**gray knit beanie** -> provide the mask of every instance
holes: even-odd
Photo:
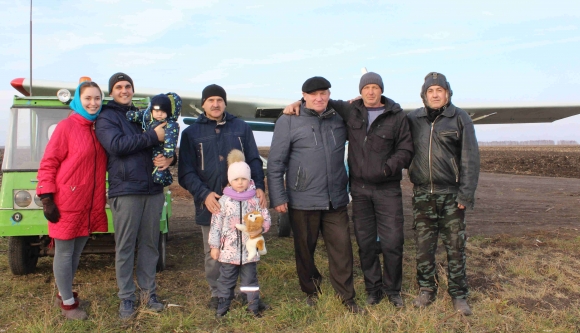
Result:
[[[112,75],[109,80],[109,94],[111,94],[114,86],[117,82],[123,81],[127,81],[131,84],[134,94],[135,90],[133,81],[130,76],[124,73],[120,72],[119,72]]]
[[[446,78],[443,74],[435,72],[431,72],[425,77],[425,81],[422,87],[420,95],[425,105],[427,105],[426,91],[427,91],[429,87],[436,85],[446,89],[449,95],[448,98],[448,102],[451,102],[451,97],[453,93],[451,89],[450,85]]]
[[[376,84],[381,88],[381,92],[384,92],[384,87],[382,79],[380,75],[376,73],[372,72],[368,72],[361,76],[359,87],[359,92],[362,92],[362,90],[366,85],[371,84]]]

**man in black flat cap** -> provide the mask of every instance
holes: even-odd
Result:
[[[307,295],[307,305],[314,306],[319,294],[322,277],[315,265],[314,254],[320,230],[324,239],[329,260],[330,282],[348,310],[354,313],[365,312],[354,302],[355,293],[353,283],[353,258],[347,210],[349,199],[346,187],[348,182],[344,162],[345,144],[347,133],[343,120],[332,108],[328,108],[330,82],[322,77],[312,77],[304,82],[302,87],[303,97],[299,116],[282,115],[276,123],[268,163],[268,185],[271,205],[280,213],[289,212],[294,241],[297,272],[301,288]]]

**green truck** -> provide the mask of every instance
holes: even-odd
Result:
[[[48,141],[58,122],[70,115],[71,111],[69,107],[71,92],[60,90],[58,96],[50,97],[39,96],[25,97],[14,97],[11,109],[2,168],[2,183],[0,191],[0,237],[8,237],[8,248],[7,257],[12,274],[23,275],[34,272],[39,258],[43,256],[53,256],[54,252],[48,232],[48,223],[43,214],[42,205],[38,196],[36,196],[37,172]],[[107,205],[107,213],[109,225],[109,232],[92,234],[83,253],[115,253],[113,233],[114,229],[110,210]],[[160,224],[158,272],[166,268],[166,247],[169,219],[171,215],[171,192],[165,187],[165,203]],[[133,102],[138,108],[146,108],[149,98],[135,98]],[[106,99],[102,102],[106,104],[110,99]]]

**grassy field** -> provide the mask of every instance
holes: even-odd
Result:
[[[259,275],[263,299],[273,307],[261,320],[249,316],[243,307],[235,303],[232,310],[225,319],[217,322],[212,311],[204,307],[208,299],[207,286],[202,272],[200,238],[198,234],[185,243],[177,238],[168,243],[168,269],[158,274],[159,296],[169,307],[159,315],[141,307],[135,319],[125,322],[118,319],[118,304],[113,257],[108,255],[89,255],[82,257],[74,288],[78,290],[90,319],[83,322],[65,321],[53,304],[56,291],[52,273],[52,258],[41,258],[36,273],[26,276],[13,276],[9,271],[6,260],[7,239],[0,239],[0,332],[286,332],[551,332],[579,332],[580,326],[580,230],[561,229],[556,233],[531,234],[525,237],[496,236],[487,238],[473,237],[468,240],[468,277],[472,290],[470,301],[474,312],[473,316],[465,317],[453,312],[450,299],[446,292],[445,257],[443,252],[438,253],[440,291],[436,303],[424,310],[413,309],[411,302],[417,291],[414,273],[414,243],[409,238],[405,245],[403,294],[406,304],[404,309],[396,310],[387,302],[368,308],[367,315],[354,315],[347,312],[336,298],[327,278],[322,285],[323,295],[315,308],[308,308],[299,289],[295,272],[292,238],[268,238],[268,253],[259,264]],[[364,286],[357,255],[355,255],[355,281],[358,303],[365,304]],[[317,261],[324,276],[328,275],[324,244],[321,240],[317,254]]]

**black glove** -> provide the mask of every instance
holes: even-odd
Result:
[[[43,213],[47,220],[53,223],[57,223],[59,221],[60,217],[60,213],[56,205],[53,200],[53,194],[51,193],[49,194],[44,194],[40,196],[41,200],[43,204]]]

